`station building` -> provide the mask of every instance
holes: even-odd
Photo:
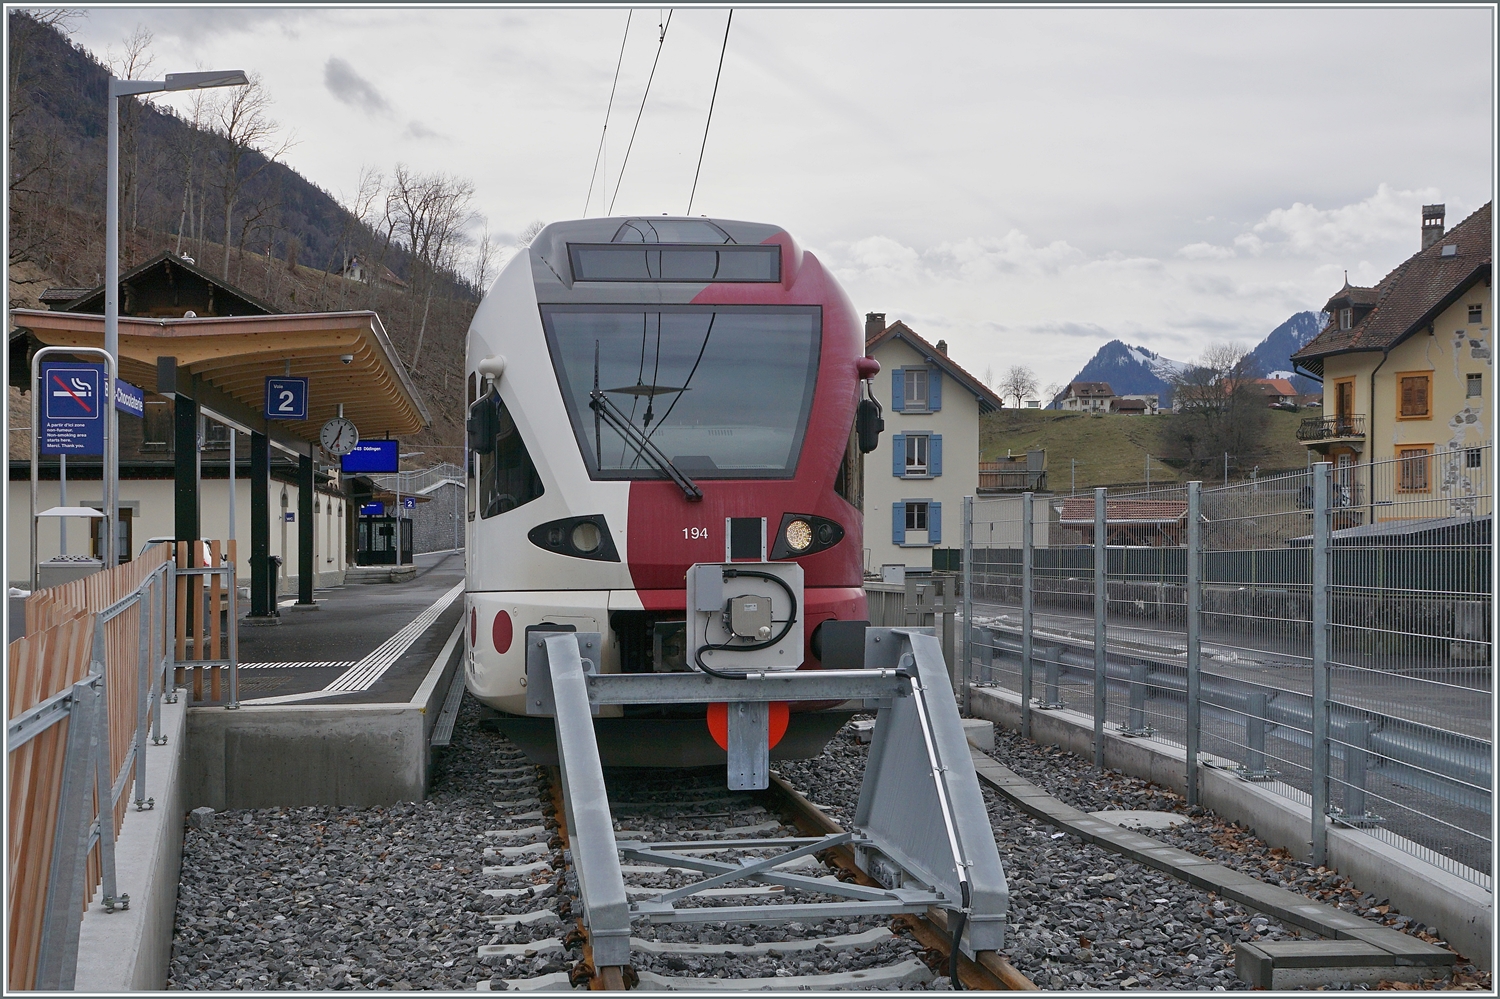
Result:
[[[313,587],[340,584],[352,560],[357,512],[341,482],[337,461],[319,450],[321,425],[342,410],[366,438],[416,433],[429,422],[427,411],[375,312],[284,314],[171,253],[163,253],[120,277],[120,378],[144,390],[144,416],[120,414],[120,495],[119,548],[122,560],[134,557],[150,541],[190,538],[237,540],[241,577],[275,575],[275,592],[309,597]],[[29,589],[31,356],[42,346],[103,346],[103,290],[99,289],[50,289],[40,297],[47,309],[13,309],[9,347],[11,433],[7,526],[11,543],[6,568],[10,585]],[[283,374],[309,378],[306,420],[267,420],[264,411],[264,378]],[[67,462],[67,504],[102,506],[102,459],[76,457]],[[60,504],[60,462],[44,455],[39,462],[38,511]],[[77,519],[66,524],[69,554],[97,554],[102,550],[98,530]],[[45,521],[38,533],[39,561],[60,553],[62,529]],[[230,450],[234,452],[234,519],[230,521]]]

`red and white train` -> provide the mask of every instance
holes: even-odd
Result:
[[[804,574],[799,608],[805,669],[820,667],[820,624],[865,619],[860,486],[861,453],[874,447],[878,406],[861,398],[861,384],[879,369],[864,353],[861,325],[850,302],[829,271],[777,225],[661,215],[552,223],[507,264],[472,319],[466,361],[470,440],[466,681],[469,692],[497,713],[498,725],[536,756],[547,756],[551,719],[526,716],[524,635],[527,627],[550,626],[603,634],[602,672],[682,671],[699,667],[685,634],[685,574],[693,563],[796,561]],[[596,730],[606,764],[687,765],[724,760],[704,724],[704,710],[644,705],[601,708]],[[793,705],[787,734],[772,756],[815,754],[848,715],[824,705]]]

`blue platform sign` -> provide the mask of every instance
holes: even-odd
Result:
[[[379,501],[375,501],[363,504],[359,508],[359,516],[381,516],[384,514],[385,504]]]
[[[416,505],[416,497],[408,496],[402,498],[403,507],[408,510],[415,509]]]
[[[266,388],[265,419],[302,420],[307,419],[308,393],[308,379],[303,377],[266,377]]]
[[[341,458],[341,471],[347,473],[394,473],[398,471],[399,455],[399,442],[394,440],[361,440],[353,450]]]
[[[117,379],[115,383],[115,406],[122,413],[142,418],[144,414],[144,395],[143,391],[127,382]]]
[[[105,383],[104,365],[95,364],[42,362],[40,369],[42,387],[41,424],[38,429],[40,453],[50,455],[102,455],[104,451],[104,424],[103,387]]]

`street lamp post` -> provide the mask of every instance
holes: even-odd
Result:
[[[119,180],[118,101],[120,97],[154,92],[187,90],[246,85],[250,81],[242,70],[168,74],[160,81],[108,79],[107,189],[105,267],[105,349],[112,359],[117,374],[119,370],[118,330],[119,238]],[[106,431],[110,443],[106,449],[104,479],[106,492],[103,505],[109,512],[110,534],[104,545],[105,565],[111,568],[118,565],[118,465],[119,461],[118,420],[113,398],[105,402]]]

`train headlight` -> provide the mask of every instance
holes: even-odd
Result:
[[[596,550],[600,545],[601,537],[598,526],[591,522],[581,522],[574,527],[571,537],[573,547],[581,553],[590,553]]]
[[[793,552],[801,552],[807,550],[812,543],[813,537],[812,529],[807,521],[800,519],[794,519],[787,525],[784,534],[787,545]]]

